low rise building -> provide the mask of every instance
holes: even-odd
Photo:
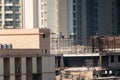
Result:
[[[41,53],[50,53],[50,30],[48,29],[5,29],[3,30],[4,29],[0,30],[0,41],[1,49],[4,49],[9,48],[10,43],[12,48],[13,49],[40,49],[41,51]]]
[[[42,54],[41,55],[40,50],[34,50],[36,49],[31,50],[27,49],[15,49],[17,50],[13,49],[15,50],[0,50],[0,80],[55,80],[55,60],[54,55],[46,54]]]
[[[50,30],[48,29],[7,29],[5,30],[0,30],[0,80],[55,80],[55,59],[54,55],[50,55]]]

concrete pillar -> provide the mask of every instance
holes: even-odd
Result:
[[[15,80],[15,75],[10,75],[10,80]]]
[[[32,68],[33,72],[32,70],[33,73],[37,73],[37,62],[36,57],[32,57]]]
[[[3,58],[0,58],[0,75],[3,75],[4,73],[4,67]],[[0,78],[0,80],[1,80],[1,79]]]
[[[61,56],[60,62],[60,66],[63,70],[64,68],[64,63],[63,56]]]
[[[26,80],[26,75],[22,75],[22,80]]]
[[[22,72],[22,73],[26,73],[26,57],[22,57],[21,60]]]
[[[2,76],[0,76],[0,80],[4,80],[4,77]]]
[[[102,68],[102,56],[100,54],[99,59],[99,67]]]
[[[15,61],[14,57],[11,57],[10,60],[10,74],[15,74]]]
[[[3,80],[4,68],[3,64],[4,66],[3,59],[4,58],[0,58],[0,73],[1,77],[0,75],[0,80]]]

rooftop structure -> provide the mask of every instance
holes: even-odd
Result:
[[[12,49],[10,48],[15,49],[40,49],[41,51],[41,53],[50,53],[50,33],[49,29],[12,29],[14,30],[10,29],[2,29],[4,30],[0,30],[0,48],[3,49]]]

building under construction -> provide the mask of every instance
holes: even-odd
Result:
[[[54,52],[57,53],[56,58],[57,66],[60,67],[66,71],[74,72],[78,72],[91,71],[92,77],[89,77],[89,79],[94,79],[97,75],[97,79],[105,79],[106,76],[106,79],[112,79],[114,78],[119,80],[120,76],[120,45],[120,37],[118,36],[93,36],[95,37],[91,37],[88,41],[87,39],[89,45],[87,46],[79,45],[63,46],[62,48],[54,49],[53,53]],[[114,76],[115,77],[110,77],[110,76]],[[87,78],[87,75],[83,75],[86,76]],[[81,41],[83,40],[78,40]]]

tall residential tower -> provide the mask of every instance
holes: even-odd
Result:
[[[51,28],[51,31],[56,31],[56,29],[55,29],[57,25],[55,24],[57,24],[57,20],[55,19],[57,19],[56,0],[0,0],[0,28],[4,29],[8,29],[25,28]]]

